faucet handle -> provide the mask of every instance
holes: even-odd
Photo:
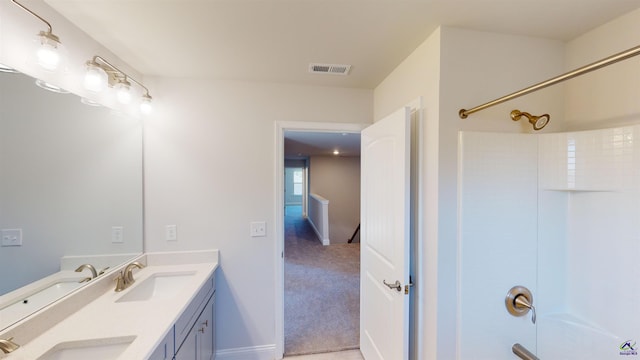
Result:
[[[116,285],[115,292],[120,292],[126,288],[125,280],[125,276],[121,270],[119,274],[116,278],[115,281],[116,281]]]
[[[5,354],[11,353],[20,347],[17,343],[13,342],[14,337],[11,337],[7,339],[0,339],[0,350]]]

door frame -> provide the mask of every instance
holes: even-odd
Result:
[[[275,233],[276,243],[274,256],[276,266],[275,277],[275,311],[276,339],[275,350],[276,359],[282,359],[284,352],[284,238],[284,131],[324,132],[335,132],[360,133],[365,128],[372,124],[342,123],[302,122],[281,121],[283,122],[276,122],[276,148],[275,155],[276,179],[275,202],[276,206],[275,211]]]

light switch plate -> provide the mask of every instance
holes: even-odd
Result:
[[[111,235],[111,239],[112,243],[123,243],[123,227],[121,226],[113,226],[112,228]]]
[[[2,247],[17,246],[22,246],[22,229],[2,229],[1,235],[2,237]]]
[[[168,241],[177,241],[177,225],[166,225],[165,230],[165,239]]]
[[[250,236],[253,237],[262,237],[266,236],[266,222],[262,221],[257,221],[259,222],[251,222],[250,227]]]

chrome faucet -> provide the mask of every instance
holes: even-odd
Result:
[[[120,272],[119,276],[116,279],[117,282],[115,290],[117,293],[127,288],[136,281],[133,277],[133,269],[136,268],[141,269],[145,267],[144,265],[139,262],[132,262],[126,266],[124,270]]]
[[[96,270],[94,266],[90,264],[82,264],[74,271],[77,272],[81,272],[85,269],[89,269],[90,270],[92,275],[90,279],[95,279],[98,275]]]
[[[10,338],[5,340],[6,339],[0,339],[0,350],[1,350],[6,354],[10,353],[14,351],[20,347],[21,346],[12,341],[13,337]]]

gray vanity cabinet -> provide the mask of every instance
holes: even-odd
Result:
[[[175,352],[174,345],[174,331],[172,326],[169,332],[158,346],[154,352],[149,358],[151,360],[173,360]]]
[[[196,341],[197,353],[196,359],[201,360],[211,360],[215,358],[215,330],[214,326],[215,322],[214,314],[215,302],[215,293],[207,304],[195,326],[193,331],[196,331]]]
[[[191,329],[175,356],[175,360],[210,360],[214,359],[215,343],[215,339],[213,310],[215,305],[215,294],[207,304]]]
[[[155,350],[149,360],[214,360],[215,354],[215,271],[212,275],[198,292],[191,303],[187,306],[186,310],[182,313],[162,342]]]

